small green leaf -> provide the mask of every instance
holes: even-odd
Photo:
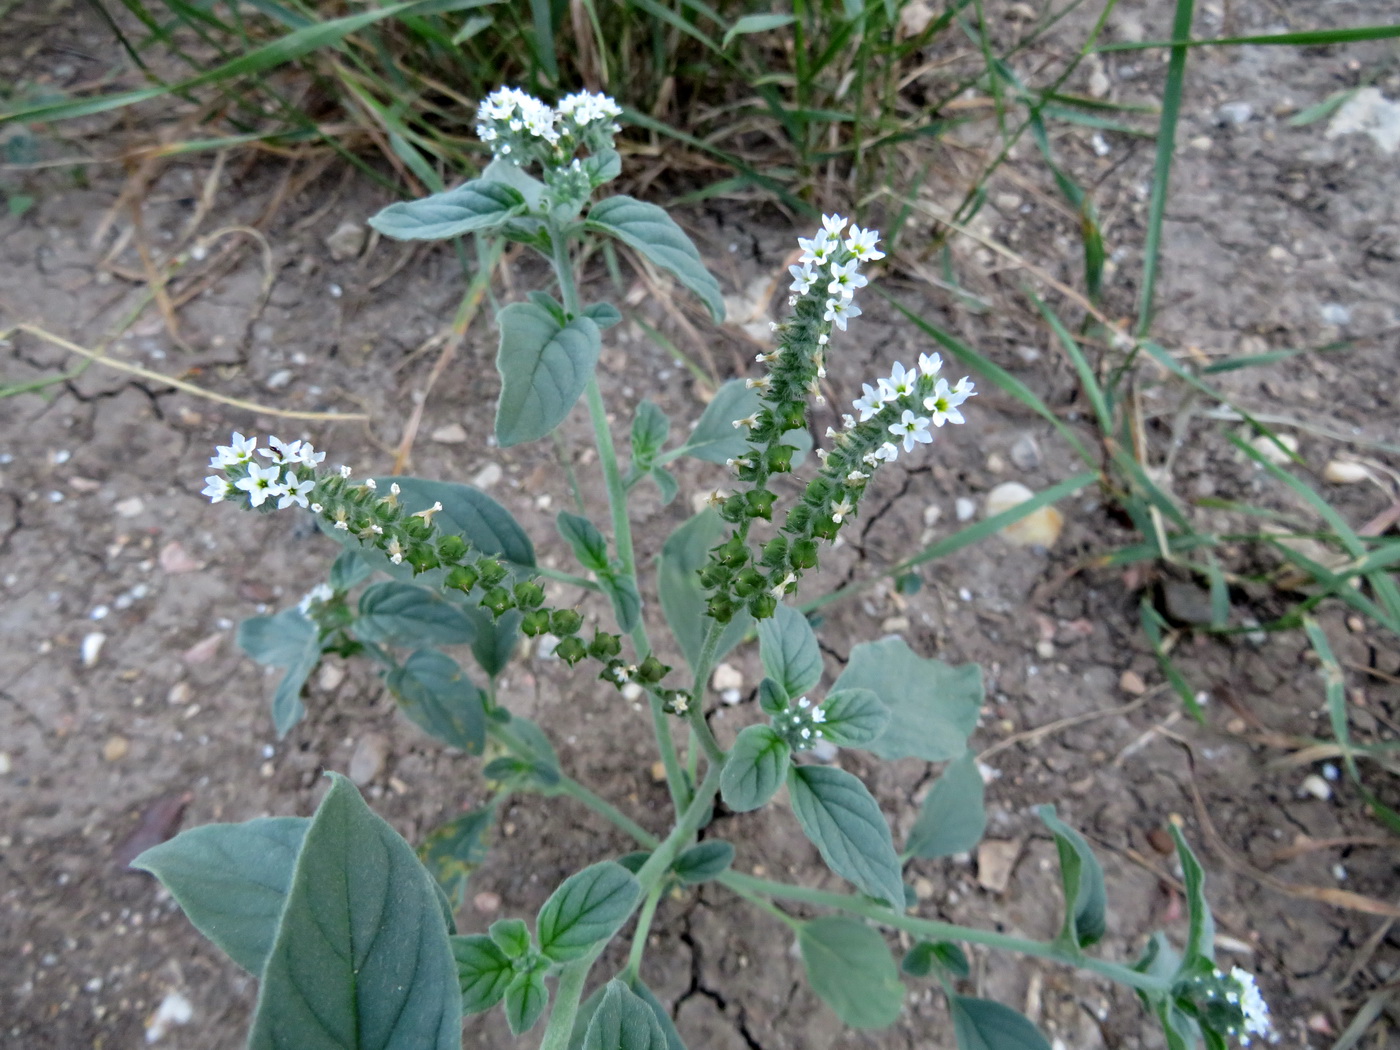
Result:
[[[1050,1050],[1050,1044],[1028,1019],[1013,1009],[995,1001],[953,995],[948,998],[959,1050]]]
[[[1066,915],[1061,938],[1073,947],[1086,947],[1100,940],[1106,931],[1106,893],[1102,869],[1088,844],[1079,833],[1057,817],[1053,805],[1043,805],[1037,808],[1037,813],[1055,837],[1066,901]]]
[[[610,302],[600,302],[584,307],[582,314],[591,319],[601,329],[609,328],[621,322],[623,316]]]
[[[625,575],[615,575],[611,572],[599,573],[598,582],[611,601],[619,628],[624,633],[630,633],[640,621],[641,617],[642,602],[633,577]]]
[[[509,723],[510,729],[515,737],[528,751],[537,776],[543,777],[548,783],[557,783],[559,778],[559,764],[557,755],[547,736],[536,723],[521,717],[513,717]]]
[[[417,851],[420,860],[429,871],[447,896],[454,909],[463,906],[469,876],[485,859],[487,851],[486,837],[493,819],[493,809],[483,808],[465,813],[433,829],[424,839]]]
[[[669,1045],[667,1035],[649,1003],[628,988],[622,981],[615,979],[609,982],[588,1024],[583,1041],[583,1050],[668,1050]]]
[[[670,429],[670,420],[662,409],[649,400],[643,400],[638,404],[631,428],[631,444],[633,468],[640,471],[649,469],[667,441]]]
[[[831,767],[808,765],[789,769],[787,781],[793,809],[806,836],[817,846],[829,868],[850,881],[868,895],[884,901],[897,912],[904,911],[905,899],[900,862],[894,849],[890,830],[876,802],[862,782],[850,773]]]
[[[607,543],[600,531],[587,518],[562,510],[557,516],[556,525],[561,536],[569,543],[581,565],[585,568],[595,572],[605,572],[609,565]]]
[[[760,683],[758,691],[758,701],[761,709],[770,716],[779,714],[786,709],[791,699],[781,684],[771,678],[765,677]]]
[[[596,153],[592,154],[584,159],[583,166],[591,185],[596,188],[619,177],[622,170],[621,155],[614,149],[604,149]]]
[[[817,685],[823,669],[822,657],[815,634],[805,615],[791,606],[779,604],[774,616],[761,621],[758,626],[761,659],[767,675],[781,684],[790,697],[799,697]]]
[[[639,872],[651,855],[651,851],[633,851],[619,857],[616,862],[634,875]]]
[[[631,989],[652,1011],[665,1036],[667,1050],[687,1050],[666,1008],[640,979],[634,978],[629,985]],[[609,985],[601,985],[580,1006],[576,1015],[567,1050],[583,1050],[588,1029],[608,989]]]
[[[706,598],[696,573],[708,562],[710,548],[721,542],[727,532],[726,526],[713,509],[707,509],[688,520],[673,532],[663,545],[658,568],[658,590],[663,613],[688,664],[694,669],[701,653],[706,625]],[[719,660],[735,646],[752,627],[753,621],[747,611],[740,611],[723,630],[714,658]]]
[[[761,405],[756,391],[746,387],[744,380],[734,379],[723,384],[706,407],[697,424],[677,454],[685,454],[713,463],[725,464],[729,459],[743,455],[750,447],[745,429],[734,427],[735,421],[754,414]]]
[[[473,655],[484,672],[493,679],[505,669],[515,654],[520,636],[521,613],[517,610],[509,610],[498,617],[468,599],[460,606],[473,625],[475,636],[471,644]]]
[[[964,979],[970,976],[971,969],[966,955],[960,946],[951,942],[932,942],[924,940],[915,944],[904,957],[901,963],[901,970],[910,976],[923,977],[931,973],[935,965],[940,966],[954,977]]]
[[[669,271],[704,302],[715,322],[722,322],[725,316],[723,296],[718,283],[706,268],[692,241],[662,208],[623,195],[618,195],[601,200],[591,208],[586,218],[587,228],[616,238],[644,255],[655,264]]]
[[[531,940],[528,925],[520,918],[505,918],[492,923],[488,932],[491,939],[509,959],[515,960],[525,957],[531,949]]]
[[[378,1050],[461,1050],[461,1001],[456,968],[435,885],[407,843],[367,807],[349,780],[332,774],[333,783],[306,833],[275,940],[264,967],[248,1047],[257,1050],[295,1046],[309,1050],[374,1047]]]
[[[597,942],[610,938],[628,917],[640,892],[640,887],[633,875],[614,862],[593,864],[565,880],[541,908],[536,925],[541,952],[556,962],[565,962],[586,955]]]
[[[236,824],[213,824],[190,829],[141,853],[130,865],[155,875],[176,900],[194,926],[248,972],[259,977],[275,939],[279,921],[293,877],[296,860],[311,821],[306,817],[259,818]]]
[[[832,689],[867,688],[876,694],[890,711],[891,720],[881,735],[866,748],[887,761],[912,756],[927,761],[948,761],[964,754],[967,738],[975,727],[984,695],[980,668],[972,664],[954,667],[937,660],[920,658],[899,638],[888,638],[872,643],[862,643],[853,647],[847,666]]]
[[[761,807],[777,792],[788,769],[791,750],[785,740],[768,725],[748,726],[739,733],[721,770],[720,779],[721,795],[727,806],[736,812],[747,812]]]
[[[843,917],[824,917],[802,924],[799,933],[799,946],[809,982],[817,995],[830,1005],[844,1023],[856,1028],[883,1028],[897,1021],[905,993],[893,958],[880,932],[855,919]]]
[[[722,40],[722,48],[727,49],[736,36],[758,33],[780,28],[792,24],[795,20],[795,16],[790,14],[754,14],[741,17],[726,31]]]
[[[1185,963],[1189,966],[1201,960],[1214,964],[1214,919],[1204,891],[1205,878],[1203,868],[1177,825],[1173,822],[1170,827],[1182,870],[1189,921],[1187,941],[1184,954]]]
[[[277,736],[280,740],[304,717],[305,709],[300,698],[304,684],[319,663],[322,653],[317,626],[294,606],[271,616],[252,617],[241,622],[237,637],[238,645],[259,663],[287,669],[276,690],[272,704],[273,723]]]
[[[561,327],[567,323],[567,315],[562,304],[551,295],[541,290],[529,290],[526,297],[533,303],[541,307],[555,319],[557,325]]]
[[[549,994],[541,971],[532,969],[517,974],[505,990],[505,1007],[508,1024],[513,1035],[518,1036],[530,1030],[538,1020],[548,1002]]]
[[[482,180],[505,184],[519,193],[531,212],[541,206],[546,188],[544,183],[525,172],[521,166],[509,158],[498,158],[492,160],[481,173]]]
[[[970,851],[978,844],[985,830],[986,818],[984,803],[985,787],[974,755],[969,753],[947,765],[926,795],[906,845],[908,855],[924,858],[936,858]]]
[[[382,644],[418,647],[470,643],[474,637],[473,625],[459,607],[437,593],[410,583],[393,580],[372,584],[361,596],[353,632],[362,639]]]
[[[491,229],[525,212],[525,199],[517,189],[499,182],[476,179],[455,188],[417,200],[393,203],[369,219],[369,225],[386,236],[400,240],[439,240]]]
[[[373,574],[373,569],[355,550],[342,550],[333,563],[329,575],[329,581],[332,588],[339,592],[347,592]]]
[[[406,716],[427,733],[470,754],[479,754],[484,750],[486,735],[485,695],[465,675],[456,661],[436,650],[421,650],[412,654],[402,666],[389,670],[384,679]]]
[[[651,468],[650,475],[652,479],[656,484],[660,493],[663,505],[669,505],[675,498],[678,493],[679,486],[675,476],[666,468],[658,465]]]
[[[499,1002],[515,975],[513,963],[489,937],[480,935],[450,937],[464,1013],[473,1014],[484,1012]]]
[[[819,707],[826,717],[821,728],[826,739],[839,746],[862,747],[879,737],[890,720],[889,711],[871,690],[858,688],[835,691],[829,694]]]
[[[501,334],[496,366],[503,380],[496,418],[496,438],[502,448],[546,437],[568,415],[593,374],[601,347],[599,328],[588,316],[578,316],[561,327],[550,313],[534,303],[512,303],[496,314]]]
[[[712,839],[700,843],[682,852],[673,865],[673,870],[683,883],[698,884],[714,878],[725,872],[731,866],[735,852],[733,846],[725,841]]]

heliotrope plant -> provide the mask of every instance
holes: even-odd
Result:
[[[1270,1037],[1267,1011],[1250,974],[1215,968],[1213,926],[1198,862],[1174,828],[1190,918],[1181,950],[1156,933],[1139,963],[1125,967],[1088,951],[1106,932],[1104,874],[1085,840],[1046,806],[1039,813],[1058,847],[1066,902],[1060,933],[1045,943],[913,916],[905,863],[970,851],[984,830],[982,775],[966,744],[981,711],[981,672],[921,657],[898,637],[854,645],[842,673],[828,685],[813,625],[791,602],[827,545],[856,517],[875,473],[932,441],[975,392],[966,377],[951,383],[935,353],[867,382],[806,462],[828,358],[858,316],[863,265],[882,259],[878,233],[831,214],[801,246],[788,306],[759,374],[727,383],[683,441],[668,450],[670,420],[650,401],[636,407],[624,473],[595,375],[603,330],[621,318],[611,303],[581,303],[572,263],[580,241],[612,237],[670,273],[721,319],[724,300],[691,241],[661,208],[619,194],[592,199],[621,169],[613,143],[620,111],[610,98],[582,91],[553,106],[508,87],[480,103],[478,132],[495,156],[479,178],[441,194],[384,209],[371,223],[392,238],[503,237],[529,245],[552,263],[557,286],[499,311],[497,439],[503,447],[548,436],[582,398],[588,407],[608,498],[612,538],[582,514],[561,512],[556,523],[584,573],[545,569],[517,521],[485,493],[458,482],[356,475],[304,441],[233,436],[211,459],[204,495],[252,511],[309,514],[342,549],[326,580],[285,611],[243,622],[239,643],[258,661],[286,669],[272,704],[279,737],[303,718],[302,686],[326,654],[369,658],[407,717],[445,744],[482,758],[494,801],[432,830],[416,851],[368,808],[351,783],[337,775],[313,818],[270,818],[191,829],[137,859],[168,886],[193,923],[261,982],[249,1046],[457,1050],[462,1016],[502,1006],[511,1031],[524,1034],[546,1016],[543,1050],[677,1050],[683,1041],[642,975],[649,928],[672,888],[712,881],[793,933],[812,989],[850,1026],[880,1028],[900,1018],[906,978],[934,977],[947,997],[955,1039],[963,1049],[1035,1050],[1049,1045],[1030,1021],[1007,1006],[958,991],[970,972],[964,944],[1011,951],[1089,970],[1135,989],[1176,1050]],[[658,837],[565,772],[541,727],[513,713],[500,677],[527,635],[648,707],[674,810],[670,828]],[[486,934],[458,935],[454,920],[502,799],[525,791],[566,797],[592,810],[635,840],[636,852],[598,860],[562,882],[533,919],[502,918]],[[761,808],[784,786],[801,830],[855,893],[837,893],[742,875],[711,821],[718,800],[737,813]],[[729,465],[735,482],[665,541],[652,590],[633,553],[628,491],[649,479],[669,503],[679,486],[666,464],[686,455]],[[831,762],[830,748],[860,748],[879,758],[945,763],[901,849],[865,783]],[[713,664],[755,628],[764,672],[753,722],[726,749],[706,721]],[[688,673],[676,673],[654,653],[644,596],[654,592]],[[613,622],[589,625],[580,609],[549,597],[572,587],[607,597]],[[635,918],[625,965],[591,978],[610,940]],[[914,946],[897,965],[883,930],[905,931]],[[788,499],[771,482],[779,474],[806,474],[806,482]],[[468,673],[444,648],[469,646],[479,672]]]

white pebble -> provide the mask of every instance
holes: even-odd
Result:
[[[1316,774],[1310,774],[1301,781],[1299,791],[1300,795],[1311,795],[1319,800],[1326,801],[1332,797],[1332,789],[1324,778]]]
[[[178,992],[173,990],[168,992],[157,1009],[147,1021],[146,1043],[155,1043],[162,1039],[172,1026],[182,1026],[189,1023],[193,1017],[193,1008],[188,999]]]
[[[81,645],[81,658],[83,666],[91,668],[96,665],[107,637],[103,632],[92,632],[84,636]]]
[[[965,497],[960,497],[955,502],[955,511],[958,522],[965,522],[971,520],[976,513],[976,505],[974,501]]]
[[[105,618],[109,615],[110,611],[109,607],[105,605],[98,605],[92,609],[89,614],[89,618],[95,621],[101,620]]]

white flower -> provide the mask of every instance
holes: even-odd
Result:
[[[933,394],[924,399],[924,406],[931,414],[931,421],[934,426],[942,427],[948,421],[959,424],[966,422],[958,407],[974,393],[970,384],[965,378],[958,383],[956,388],[950,388],[946,379],[939,379]]]
[[[584,90],[564,97],[558,104],[558,112],[562,117],[571,118],[577,126],[583,127],[595,121],[611,121],[623,115],[621,107],[609,96]]]
[[[1274,1034],[1268,1006],[1257,986],[1254,975],[1238,967],[1233,967],[1229,977],[1239,986],[1241,999],[1240,1005],[1244,1015],[1244,1030],[1239,1036],[1241,1045],[1250,1046],[1250,1036],[1258,1035],[1268,1038]]]
[[[874,452],[877,459],[886,462],[893,462],[897,459],[898,453],[898,447],[892,443],[887,442]]]
[[[861,315],[862,311],[851,302],[846,300],[828,299],[823,317],[824,320],[834,323],[839,329],[846,331],[848,319]]]
[[[876,261],[885,257],[885,253],[877,250],[876,245],[879,240],[879,233],[872,229],[864,229],[852,224],[846,242],[846,247],[860,262]]]
[[[914,372],[906,370],[901,362],[896,362],[889,377],[879,380],[882,398],[886,403],[909,396],[913,393],[916,380],[916,376]]]
[[[844,499],[833,505],[832,512],[832,520],[838,524],[842,522],[844,518],[852,513],[853,507],[849,500]]]
[[[323,452],[317,452],[309,442],[304,442],[299,452],[298,458],[298,462],[306,466],[314,468],[324,461],[326,454]]]
[[[334,591],[327,583],[319,583],[302,597],[297,606],[298,610],[304,615],[308,614],[313,605],[326,602],[334,598]]]
[[[942,364],[941,355],[936,353],[932,354],[927,354],[921,353],[919,358],[918,365],[919,371],[925,376],[934,376],[941,370]]]
[[[915,443],[931,443],[932,435],[929,430],[930,418],[917,416],[911,410],[905,409],[900,421],[889,425],[888,432],[902,437],[905,453],[912,452]]]
[[[211,503],[216,503],[232,497],[237,491],[232,483],[225,477],[221,475],[210,475],[205,478],[206,485],[201,494],[209,498]]]
[[[805,260],[799,265],[793,265],[788,268],[794,279],[791,289],[796,295],[804,295],[809,291],[817,276],[811,261]]]
[[[858,470],[853,470],[844,478],[848,484],[854,485],[858,485],[867,480],[870,476]]]
[[[339,468],[339,473],[341,478],[346,479],[350,478],[352,471],[350,467],[346,465],[341,465]]]
[[[858,260],[852,259],[844,264],[833,264],[831,270],[832,279],[828,285],[827,292],[833,295],[839,295],[848,300],[853,297],[855,291],[868,283],[867,279],[862,275],[858,273]]]
[[[844,429],[849,430],[854,428],[857,424],[856,418],[848,413],[842,413],[842,425]]]
[[[258,450],[259,454],[269,458],[275,464],[279,465],[300,462],[304,442],[300,440],[287,443],[274,436],[270,436],[268,440],[271,447]]]
[[[826,237],[826,233],[822,232],[811,238],[799,238],[798,242],[802,252],[799,262],[821,266],[826,265],[835,249],[839,245],[839,241],[833,241]]]
[[[306,508],[309,503],[308,496],[315,486],[315,478],[301,480],[289,469],[280,483],[271,487],[268,494],[278,496],[277,509],[286,509],[294,504]]]
[[[863,396],[853,402],[853,406],[859,413],[859,422],[865,422],[877,413],[883,407],[884,401],[880,390],[868,384],[862,384]]]
[[[218,469],[224,469],[230,466],[239,465],[251,461],[257,441],[256,437],[246,438],[238,432],[234,432],[230,444],[223,446],[216,446],[216,455],[209,461],[209,466]]]
[[[847,224],[848,220],[838,214],[823,215],[823,234],[828,240],[839,241],[839,235]]]
[[[392,563],[396,564],[400,564],[403,559],[404,551],[397,538],[391,538],[385,549]]]
[[[814,724],[822,724],[826,722],[826,714],[824,710],[820,705],[812,709],[810,719]]]
[[[248,493],[249,502],[252,507],[260,507],[272,493],[272,488],[278,481],[281,471],[280,467],[275,464],[264,466],[254,463],[249,465],[249,474],[234,484],[236,488]]]

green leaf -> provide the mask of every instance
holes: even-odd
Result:
[[[894,849],[890,830],[876,802],[862,782],[850,773],[831,767],[810,765],[791,768],[786,779],[794,811],[805,834],[818,848],[830,869],[853,883],[866,894],[886,902],[897,912],[903,912],[905,899],[900,863]]]
[[[484,861],[487,851],[485,839],[493,821],[494,813],[490,807],[467,812],[434,828],[424,839],[417,851],[418,857],[443,890],[453,908],[460,908],[464,903],[468,880],[472,872]]]
[[[658,567],[658,590],[663,613],[688,664],[694,669],[701,653],[707,620],[706,598],[696,573],[708,562],[709,550],[724,539],[728,529],[714,510],[708,508],[683,523],[663,544]],[[714,658],[718,661],[733,648],[752,627],[753,620],[746,610],[737,613],[721,634]]]
[[[658,1020],[650,1004],[628,988],[622,981],[615,979],[609,982],[588,1024],[583,1041],[583,1050],[668,1050],[669,1044],[667,1034]]]
[[[789,765],[791,748],[778,733],[767,725],[748,726],[739,733],[721,770],[720,785],[722,799],[734,812],[746,812],[759,808],[772,798],[782,784]]]
[[[658,465],[651,468],[650,475],[659,489],[663,505],[669,505],[675,498],[678,493],[678,483],[674,475],[666,468]]]
[[[956,978],[964,979],[970,976],[971,970],[966,954],[960,946],[951,942],[932,942],[922,939],[905,954],[900,967],[905,974],[916,977],[923,977],[932,972],[935,965],[939,966]]]
[[[333,563],[329,575],[330,586],[335,590],[341,592],[348,591],[372,575],[373,569],[355,550],[342,550]]]
[[[642,601],[632,576],[616,575],[610,572],[599,573],[598,580],[599,584],[611,600],[618,625],[622,633],[630,633],[641,620]]]
[[[928,761],[947,761],[961,756],[966,748],[966,740],[975,727],[982,702],[983,692],[980,667],[972,664],[953,667],[942,662],[917,656],[902,639],[893,637],[853,647],[846,667],[832,689],[867,688],[876,694],[889,710],[892,718],[882,734],[866,748],[887,761],[912,756]]]
[[[499,1002],[515,975],[513,963],[489,937],[480,935],[467,936],[454,936],[450,938],[464,1013],[473,1014],[484,1012]]]
[[[628,917],[640,892],[640,886],[632,874],[614,862],[606,861],[588,867],[565,880],[541,908],[536,925],[541,952],[556,962],[565,962],[586,955],[598,942],[610,938]]]
[[[1201,959],[1213,964],[1215,927],[1212,912],[1204,891],[1205,878],[1203,868],[1177,825],[1172,823],[1170,829],[1182,869],[1189,922],[1187,942],[1184,953],[1185,964],[1189,966]]]
[[[414,646],[464,644],[474,639],[474,626],[458,606],[435,592],[413,584],[399,581],[383,581],[367,588],[361,596],[354,631],[361,639],[388,645]]]
[[[619,177],[622,170],[622,162],[620,154],[614,149],[605,149],[591,155],[583,160],[583,167],[588,176],[591,185],[596,188]]]
[[[731,844],[722,840],[711,839],[700,843],[682,852],[674,863],[672,869],[682,882],[689,884],[698,884],[714,878],[725,872],[732,864],[735,851]]]
[[[949,1005],[959,1050],[1050,1050],[1050,1044],[1028,1019],[1013,1009],[995,1001],[954,995],[949,995]]]
[[[557,783],[559,779],[560,769],[557,755],[548,737],[536,723],[521,717],[513,717],[508,724],[513,737],[527,750],[536,778],[547,784]]]
[[[525,202],[529,210],[536,210],[541,206],[546,188],[544,183],[526,173],[520,165],[506,158],[498,158],[492,160],[481,173],[482,180],[505,184],[516,190]]]
[[[1106,893],[1102,869],[1088,844],[1079,833],[1058,818],[1052,805],[1037,806],[1037,813],[1055,837],[1066,902],[1066,915],[1061,937],[1071,947],[1086,947],[1100,940],[1106,931]]]
[[[638,404],[631,428],[632,469],[639,471],[650,469],[668,439],[670,428],[670,420],[662,409],[649,400],[644,400]]]
[[[498,617],[476,604],[468,601],[460,606],[473,625],[475,636],[471,644],[473,654],[478,663],[488,676],[494,679],[507,667],[515,653],[520,635],[520,626],[523,616],[518,610],[509,610]]]
[[[772,679],[765,677],[760,683],[757,696],[760,707],[763,711],[771,716],[779,714],[786,709],[791,698],[779,683]]]
[[[640,979],[634,978],[629,985],[631,989],[652,1011],[665,1036],[667,1050],[687,1050],[666,1008]],[[587,1031],[608,989],[609,985],[601,985],[580,1006],[576,1015],[567,1050],[583,1050]]]
[[[585,568],[595,572],[606,572],[609,566],[607,543],[600,531],[587,518],[562,510],[557,516],[556,523],[560,535],[569,543],[581,565]]]
[[[726,49],[736,36],[763,32],[789,25],[795,21],[795,16],[788,14],[754,14],[741,17],[725,32],[721,47]]]
[[[659,207],[620,194],[603,200],[594,205],[586,217],[587,228],[616,238],[644,255],[655,264],[669,271],[704,302],[715,322],[722,322],[725,316],[723,296],[718,283],[706,268],[689,236]]]
[[[881,934],[858,920],[844,917],[824,917],[803,924],[799,931],[799,946],[809,982],[814,990],[836,1013],[845,1024],[857,1028],[884,1028],[897,1020],[901,1009],[904,991],[894,960]]]
[[[492,941],[512,960],[524,958],[531,951],[531,940],[528,925],[520,918],[506,918],[497,921],[491,925],[488,932]]]
[[[542,971],[531,969],[516,975],[505,991],[505,1005],[507,1020],[512,1034],[518,1036],[530,1030],[538,1020],[548,1002],[549,995]]]
[[[822,657],[815,634],[807,618],[798,610],[786,604],[779,604],[774,616],[761,621],[758,626],[761,660],[767,675],[782,685],[790,697],[800,697],[818,684],[823,670]]]
[[[331,773],[333,784],[308,828],[272,949],[264,969],[248,1047],[253,1050],[296,1046],[301,1050],[460,1050],[461,1002],[456,969],[435,885],[406,842],[367,807],[349,780]]]
[[[386,683],[406,716],[427,733],[470,754],[480,754],[484,749],[486,734],[485,696],[467,677],[455,660],[435,650],[418,650],[403,665],[389,671],[385,676]]]
[[[271,616],[252,617],[241,622],[237,636],[238,645],[260,664],[287,668],[279,683],[272,702],[273,723],[278,739],[282,739],[304,717],[305,709],[300,698],[304,684],[319,663],[322,653],[317,626],[294,606]]]
[[[820,706],[826,718],[821,727],[825,738],[839,746],[863,748],[882,733],[890,719],[889,711],[874,693],[867,689],[847,689],[831,692]]]
[[[561,327],[551,314],[534,303],[512,303],[496,314],[501,334],[496,366],[503,380],[497,411],[495,431],[500,447],[507,447],[546,436],[567,417],[593,374],[601,347],[599,328],[590,317],[578,316]]]
[[[621,322],[622,316],[615,306],[607,302],[599,302],[584,307],[582,313],[593,321],[601,329],[609,328]]]
[[[439,240],[492,229],[526,210],[525,199],[518,190],[504,183],[482,179],[475,179],[449,190],[416,200],[391,204],[369,219],[369,224],[383,235],[398,240]]]
[[[736,421],[754,414],[761,407],[758,392],[747,387],[743,379],[732,379],[722,385],[706,407],[694,429],[675,455],[689,455],[712,463],[725,464],[728,460],[742,455],[750,449],[746,429],[734,427]]]
[[[310,822],[309,818],[281,817],[256,819],[236,824],[213,824],[190,829],[141,853],[130,866],[152,873],[169,891],[194,926],[238,964],[255,976],[260,976],[274,940],[301,846]]]
[[[984,804],[985,786],[974,755],[969,753],[947,765],[926,795],[917,818],[906,843],[906,851],[909,855],[929,859],[971,851],[981,839],[987,825]]]

